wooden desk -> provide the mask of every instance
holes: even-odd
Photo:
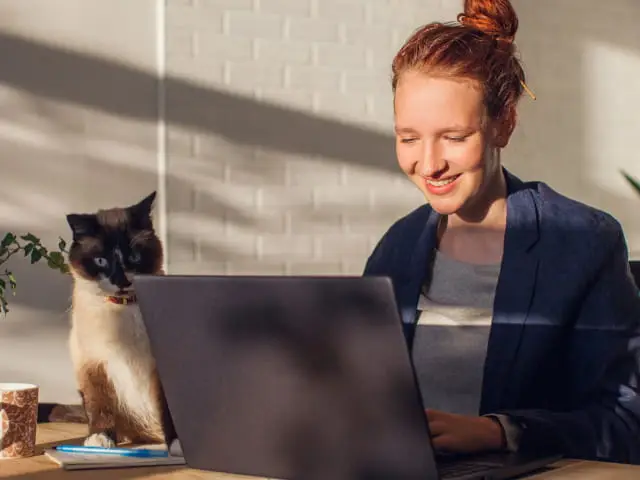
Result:
[[[161,479],[175,480],[179,479],[194,480],[260,480],[255,477],[201,471],[182,466],[178,467],[140,467],[125,469],[113,469],[82,471],[64,471],[59,466],[42,455],[44,448],[63,443],[74,443],[86,435],[86,425],[76,424],[53,423],[38,425],[37,441],[38,445],[36,456],[24,459],[0,460],[0,479],[25,480],[60,480],[87,479],[89,474],[92,480]],[[552,465],[553,469],[527,478],[529,480],[640,480],[640,466],[636,466],[582,461],[563,460]]]
[[[180,480],[262,480],[255,477],[251,477],[195,470],[184,466],[155,467],[140,467],[120,469],[114,469],[66,471],[42,454],[45,448],[64,443],[77,443],[87,435],[87,425],[80,424],[50,423],[38,424],[36,456],[23,459],[0,460],[0,479],[23,480],[85,480],[89,478],[93,480],[159,479]]]

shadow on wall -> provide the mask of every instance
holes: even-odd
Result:
[[[516,40],[523,61],[528,84],[539,98],[533,103],[526,95],[521,99],[519,125],[505,154],[505,164],[523,178],[543,180],[562,193],[613,213],[623,224],[628,235],[640,235],[640,217],[637,213],[640,200],[624,181],[618,170],[624,168],[638,176],[638,155],[632,148],[637,138],[637,111],[640,106],[640,93],[628,79],[640,76],[640,2],[633,0],[612,0],[605,2],[585,2],[581,0],[535,0],[512,0],[521,20]],[[616,142],[625,146],[616,148]]]
[[[632,0],[614,0],[585,7],[579,0],[558,3],[551,0],[532,2],[513,0],[522,22],[517,41],[524,58],[530,85],[540,97],[532,105],[526,96],[521,104],[521,122],[506,156],[508,164],[525,178],[542,178],[570,196],[576,196],[623,215],[622,203],[629,199],[600,189],[585,175],[584,162],[588,161],[589,129],[585,124],[593,113],[587,108],[595,93],[587,90],[588,59],[586,50],[593,41],[638,54],[640,34],[636,27],[640,16],[640,4]],[[393,145],[390,136],[275,106],[197,85],[179,78],[169,77],[167,81],[167,122],[172,125],[221,136],[239,144],[273,149],[281,152],[323,157],[395,172]],[[125,65],[50,46],[7,33],[0,33],[0,50],[4,67],[0,73],[0,82],[44,99],[78,105],[125,117],[154,122],[158,116],[153,103],[131,102],[134,97],[155,95],[157,84],[153,74]]]
[[[69,239],[69,231],[64,219],[65,205],[75,205],[70,211],[87,211],[135,202],[130,192],[146,193],[156,185],[155,142],[122,132],[122,128],[103,128],[104,119],[92,115],[114,116],[132,124],[147,123],[151,133],[158,116],[156,100],[158,85],[153,73],[53,46],[5,32],[0,32],[0,55],[4,60],[0,75],[0,84],[25,94],[21,103],[4,108],[2,164],[12,166],[5,175],[9,180],[0,191],[0,207],[8,212],[2,231],[34,232],[47,243],[57,242],[58,234]],[[235,144],[271,149],[287,154],[318,157],[396,172],[392,137],[354,126],[315,117],[203,87],[178,78],[168,78],[167,83],[167,123],[192,131],[219,136]],[[57,299],[69,285],[19,260],[10,263],[24,286],[11,304],[46,310],[63,306]],[[199,202],[242,229],[261,227],[260,221],[214,192],[199,191]],[[194,212],[191,206],[194,179],[181,170],[167,179],[172,214],[188,216]],[[215,243],[215,237],[207,246],[209,257],[220,261],[233,259],[239,254],[227,246]],[[192,252],[193,236],[177,231],[167,249]],[[255,174],[255,159],[247,157],[241,167]],[[13,224],[11,219],[19,217],[22,210],[34,216],[33,220],[20,218],[20,223]],[[340,214],[333,211],[316,216],[317,221]],[[123,153],[123,158],[113,159],[113,146]],[[269,175],[269,168],[262,168],[260,174]]]
[[[166,81],[167,101],[166,120],[168,124],[206,133],[220,135],[239,144],[274,149],[282,152],[322,157],[396,171],[396,165],[388,160],[395,158],[392,137],[362,128],[316,117],[197,85],[181,78],[168,77]],[[0,34],[0,55],[3,59],[3,67],[0,73],[0,83],[42,98],[91,108],[128,118],[155,122],[157,118],[156,104],[130,101],[137,96],[149,97],[158,87],[155,75],[129,66],[40,43],[4,32]]]
[[[526,179],[541,178],[562,192],[610,210],[627,225],[640,225],[628,205],[629,196],[615,194],[592,182],[587,173],[591,130],[587,123],[592,112],[587,107],[593,95],[586,82],[585,46],[597,42],[637,54],[640,43],[637,23],[640,18],[640,4],[634,0],[613,0],[586,8],[578,0],[562,2],[514,0],[522,22],[517,44],[523,53],[530,85],[540,98],[534,103],[523,97],[520,125],[505,156],[507,166]],[[355,126],[324,119],[194,84],[184,79],[170,77],[166,80],[168,124],[184,129],[222,137],[232,143],[359,165],[388,172],[396,172],[392,137]],[[131,66],[93,57],[4,32],[0,34],[0,55],[3,59],[0,84],[33,96],[35,111],[55,124],[55,129],[83,131],[87,127],[84,119],[67,118],[51,105],[71,106],[153,125],[157,119],[156,95],[158,86],[154,74]],[[129,157],[114,166],[113,158],[55,153],[47,165],[27,158],[28,148],[10,158],[3,144],[2,163],[13,162],[22,173],[14,175],[21,183],[9,182],[21,192],[38,190],[49,183],[44,198],[62,198],[75,189],[90,199],[95,192],[105,191],[103,198],[115,198],[104,186],[117,178],[122,192],[148,190],[155,186],[154,153],[141,146],[134,135],[128,137],[112,132],[101,134],[98,129],[97,141],[116,143],[123,150],[147,156],[151,160],[138,165]],[[168,201],[173,205],[184,205],[184,215],[193,211],[187,207],[191,190],[190,179],[172,177]],[[257,221],[219,196],[209,195],[208,201],[239,225],[255,226]],[[57,279],[34,274],[35,269],[25,269],[22,277],[37,290],[52,288]],[[39,308],[53,308],[36,295],[21,295],[15,300]],[[50,216],[48,225],[55,225],[56,234],[69,235],[63,218],[52,221]],[[214,246],[222,259],[234,255],[233,251]],[[178,242],[184,242],[184,251],[190,251],[188,235],[178,236]],[[20,127],[19,120],[7,115],[2,121]],[[5,204],[17,201],[15,194],[0,199]],[[122,204],[135,201],[130,195],[123,196]],[[78,184],[73,181],[73,168],[83,174],[76,177]],[[2,225],[10,230],[22,230],[22,226]],[[319,219],[332,216],[336,211],[327,211]],[[95,206],[109,206],[106,202],[95,200]],[[46,182],[57,175],[61,176],[59,182]]]

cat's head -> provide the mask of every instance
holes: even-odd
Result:
[[[90,213],[75,213],[67,215],[67,221],[71,229],[73,237],[69,252],[69,262],[71,271],[74,277],[94,282],[104,294],[113,294],[124,293],[132,290],[132,279],[135,274],[156,274],[162,269],[163,251],[161,243],[154,230],[151,213],[157,192],[153,192],[137,204],[126,207],[117,207]]]

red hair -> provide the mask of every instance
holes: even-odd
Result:
[[[420,28],[409,38],[396,55],[392,64],[392,88],[394,93],[402,73],[409,70],[420,71],[428,74],[476,80],[483,89],[485,104],[488,116],[506,127],[511,131],[515,125],[517,103],[523,92],[525,77],[521,64],[515,55],[515,47],[513,43],[518,27],[518,19],[515,11],[509,0],[464,0],[464,13],[457,16],[458,23],[430,23]]]

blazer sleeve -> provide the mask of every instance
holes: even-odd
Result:
[[[565,411],[527,410],[499,412],[509,415],[522,428],[519,449],[523,451],[554,448],[568,457],[640,464],[640,297],[630,272],[627,249],[622,229],[618,227],[609,251],[578,312],[575,323],[570,333],[566,355],[568,407]]]

